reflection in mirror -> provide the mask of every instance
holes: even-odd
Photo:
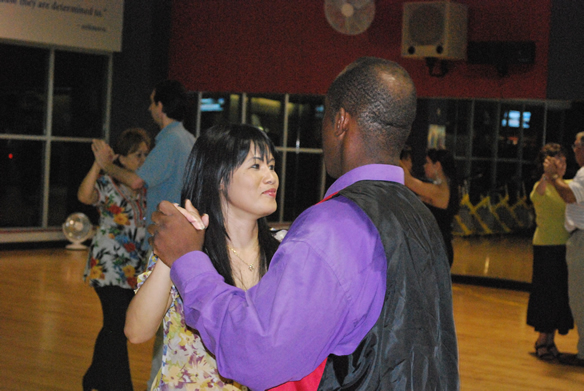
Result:
[[[276,146],[284,146],[284,114],[283,110],[284,106],[284,95],[265,95],[257,96],[248,94],[246,108],[246,123],[258,127],[266,132]]]
[[[199,108],[201,121],[200,122],[200,132],[207,129],[214,125],[227,122],[234,123],[241,123],[241,94],[217,93],[210,93],[206,92],[201,94],[201,100]]]
[[[89,205],[85,205],[78,201],[77,196],[77,191],[83,179],[89,170],[94,161],[94,156],[92,152],[90,142],[53,142],[51,148],[48,222],[49,226],[60,226],[65,220],[68,215],[75,212],[81,212],[87,215],[94,224],[98,224],[99,220],[99,216],[95,207]]]
[[[54,91],[53,98],[52,133],[56,136],[99,138],[103,136],[103,125],[105,117],[106,91],[108,60],[108,56],[73,52],[55,51]]]
[[[320,133],[324,111],[324,98],[321,96],[301,96],[291,95],[289,99],[288,110],[288,140],[287,144],[289,147],[304,148],[321,148]]]
[[[286,161],[285,202],[283,208],[283,221],[292,221],[306,209],[320,201],[322,195],[320,192],[320,184],[322,176],[321,167],[323,167],[322,158],[322,154],[308,153],[288,153]]]
[[[43,158],[44,142],[36,141],[7,139],[9,140],[0,140],[0,227],[40,227],[42,220],[42,208]]]
[[[2,62],[2,72],[0,72],[0,134],[42,135],[45,129],[46,105],[47,72],[49,55],[49,50],[4,44],[0,44],[0,58]]]

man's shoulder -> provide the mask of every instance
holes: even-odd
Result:
[[[573,179],[574,182],[580,183],[584,183],[584,166],[583,166],[581,167],[580,167]]]
[[[344,197],[339,195],[310,207],[298,216],[291,228],[297,227],[307,232],[307,235],[317,234],[321,235],[325,232],[330,235],[336,232],[344,233],[351,229],[357,228],[360,224],[365,223],[369,220],[362,210],[352,201]]]
[[[156,144],[149,157],[164,160],[172,158],[173,159],[182,157],[186,160],[195,142],[195,137],[182,127],[176,127],[176,129],[169,129],[156,140]]]
[[[180,143],[182,144],[187,143],[194,144],[195,138],[193,134],[188,131],[181,124],[168,129],[165,132],[161,133],[160,139],[156,141],[159,143],[167,143],[171,144]]]

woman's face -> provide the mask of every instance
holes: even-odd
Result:
[[[565,156],[561,154],[558,154],[553,158],[557,160],[558,174],[561,178],[562,177],[565,175],[567,163],[566,165],[566,158]]]
[[[135,171],[143,165],[147,156],[149,151],[146,142],[141,142],[138,148],[134,151],[125,156],[121,155],[119,156],[119,160],[123,167],[131,171]]]
[[[255,219],[267,216],[275,212],[277,208],[276,197],[279,181],[278,177],[275,171],[275,158],[268,152],[264,160],[260,156],[260,152],[252,145],[249,152],[242,165],[235,169],[232,175],[227,191],[228,200],[225,200],[225,208],[224,212],[225,216],[230,216],[251,217]]]

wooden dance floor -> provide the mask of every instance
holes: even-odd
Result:
[[[101,326],[101,313],[99,301],[95,292],[81,282],[86,252],[61,249],[0,251],[0,390],[36,391],[45,390],[80,390],[82,376],[90,364],[95,338]],[[539,361],[533,354],[536,334],[525,322],[528,296],[528,292],[473,285],[464,282],[453,285],[454,311],[459,343],[461,390],[584,390],[584,369]],[[455,239],[455,259],[452,271],[454,275],[482,278],[495,278],[529,284],[531,277],[531,247],[529,238],[503,237]],[[129,345],[134,390],[144,391],[149,374],[152,341],[139,345]],[[575,352],[577,333],[573,330],[566,336],[557,336],[556,343],[561,352]]]

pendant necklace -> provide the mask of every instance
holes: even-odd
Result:
[[[228,248],[234,253],[236,257],[246,265],[250,271],[254,271],[255,270],[255,266],[252,264],[248,263],[239,255],[235,249],[228,245]]]

